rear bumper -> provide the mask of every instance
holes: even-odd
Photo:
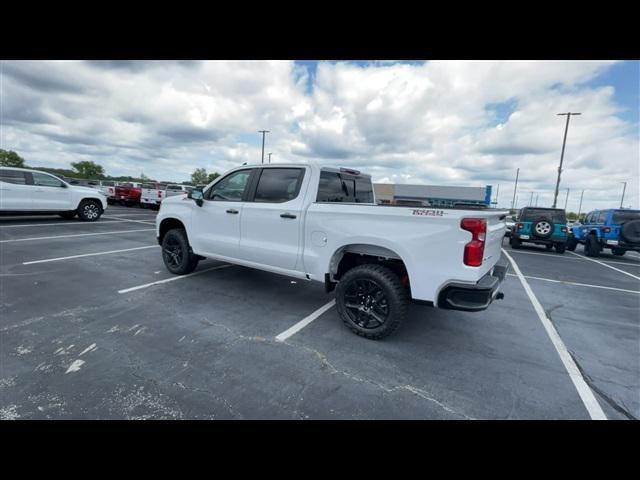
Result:
[[[500,287],[506,276],[508,269],[508,264],[505,258],[501,258],[491,271],[481,278],[476,284],[452,283],[447,284],[439,294],[437,307],[445,309],[449,309],[465,311],[478,311],[485,310],[492,303],[494,299],[501,299],[505,296],[500,291]]]
[[[511,237],[519,239],[522,242],[532,243],[536,244],[547,245],[553,245],[557,243],[566,243],[568,239],[568,236],[552,236],[548,238],[540,238],[532,235],[528,235],[524,234],[529,238],[522,238],[522,234],[518,233],[512,233]]]
[[[640,251],[640,244],[630,243],[620,239],[621,240],[606,239],[600,238],[599,241],[602,246],[606,248],[614,248],[621,249],[627,251]]]

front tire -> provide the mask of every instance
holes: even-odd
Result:
[[[573,237],[569,237],[568,241],[567,239],[566,249],[573,252],[575,249],[578,243],[576,239]]]
[[[553,244],[547,244],[549,245],[545,245],[545,247],[547,251],[551,251],[553,248]]]
[[[400,278],[390,269],[381,265],[371,264],[365,264],[353,268],[345,273],[338,283],[336,289],[336,305],[343,322],[352,332],[369,339],[378,340],[386,337],[393,333],[406,318],[408,314],[409,296],[407,288],[402,284]]]
[[[626,250],[619,248],[613,248],[612,250],[612,254],[615,256],[624,256],[626,252]]]
[[[186,233],[184,229],[173,229],[165,234],[162,243],[162,255],[165,266],[172,273],[178,275],[184,275],[193,272],[197,266],[199,259],[193,254],[189,245]]]
[[[83,200],[78,207],[77,212],[78,218],[82,221],[90,222],[97,221],[100,217],[102,215],[103,211],[101,203],[95,200]]]

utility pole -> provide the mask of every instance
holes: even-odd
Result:
[[[519,168],[517,168],[517,172],[515,182],[514,188],[514,192],[511,209],[514,209],[514,206],[516,202],[516,195],[517,187],[519,172]]]
[[[567,116],[567,118],[564,135],[562,148],[561,153],[560,163],[558,169],[558,173],[557,180],[554,197],[553,208],[556,208],[558,194],[559,192],[560,179],[562,170],[563,159],[564,155],[569,122],[572,115],[582,115],[578,112],[567,112],[565,113],[558,113],[557,116]]]
[[[584,188],[581,193],[579,208],[578,213],[578,221],[579,221],[581,210],[582,202],[583,200]]]
[[[495,205],[497,209],[498,208],[498,204],[499,190],[500,185],[498,183],[497,188],[495,201]]]
[[[270,151],[268,154],[269,159],[268,157],[268,162],[270,165],[271,161],[271,157],[272,153]]]
[[[535,205],[537,208],[538,204],[538,193],[536,193],[536,198]]]
[[[529,204],[529,206],[533,206],[533,193],[534,193],[532,190]]]
[[[622,210],[623,206],[624,196],[625,194],[627,182],[626,181],[624,182],[619,182],[624,184],[622,196],[621,201],[620,207]]]
[[[262,163],[264,163],[264,154],[265,138],[265,134],[270,132],[266,130],[262,130],[257,132],[262,133]]]
[[[565,212],[567,207],[568,202],[568,198],[570,190],[571,189],[567,188],[567,192],[565,202],[565,208],[564,206]]]

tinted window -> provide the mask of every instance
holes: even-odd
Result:
[[[143,183],[141,187],[143,189],[156,189],[156,184],[144,183]]]
[[[243,170],[233,173],[224,178],[213,186],[209,191],[208,199],[216,201],[241,201],[246,187],[251,174],[251,170]]]
[[[321,172],[318,193],[316,201],[319,202],[346,202],[346,196],[339,174],[332,172]]]
[[[271,202],[275,203],[284,202],[294,199],[298,193],[304,170],[303,169],[283,168],[267,168],[262,170],[255,194],[254,201],[259,202]]]
[[[111,181],[102,181],[102,186],[114,186],[115,184],[115,182]]]
[[[628,221],[640,219],[640,211],[617,211],[613,213],[612,224],[621,224]]]
[[[32,173],[34,185],[41,186],[58,187],[62,187],[63,183],[58,179],[52,176],[40,173],[34,172]]]
[[[324,171],[320,175],[319,188],[316,202],[325,202],[374,203],[374,198],[372,184],[369,177],[357,176]]]
[[[182,190],[182,187],[179,185],[170,185],[166,188],[169,190]]]
[[[8,183],[16,184],[20,184],[22,185],[26,184],[26,178],[25,173],[21,171],[0,169],[0,181]]]
[[[594,222],[600,224],[605,223],[608,211],[601,211],[599,212],[598,212]]]
[[[565,211],[561,209],[537,209],[522,209],[520,220],[523,221],[534,221],[542,217],[551,219],[555,223],[559,223],[566,224],[566,218]]]

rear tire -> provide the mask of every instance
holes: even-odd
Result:
[[[141,209],[145,209],[147,208],[147,204],[142,202],[141,203],[140,201],[139,206]]]
[[[184,275],[193,272],[197,266],[199,260],[197,256],[193,254],[189,245],[185,229],[173,229],[166,233],[163,239],[162,246],[162,255],[166,268],[172,273],[178,275]]]
[[[566,244],[566,249],[568,249],[570,251],[575,251],[575,249],[578,243],[576,239],[573,237],[569,237]]]
[[[591,257],[595,257],[599,255],[600,251],[600,246],[597,241],[596,237],[593,235],[589,235],[585,242],[584,251],[585,255]]]
[[[556,252],[560,254],[564,254],[566,246],[566,244],[564,243],[556,243],[555,246]]]
[[[401,282],[400,278],[390,269],[381,265],[373,264],[365,264],[353,268],[345,273],[336,286],[336,306],[344,324],[354,333],[369,339],[378,340],[386,337],[393,333],[406,318],[408,313],[409,297],[408,290]]]
[[[96,200],[83,200],[78,207],[77,212],[78,218],[82,221],[91,222],[96,221],[99,219],[103,212],[102,204]]]
[[[612,254],[616,256],[624,256],[626,252],[626,250],[618,248],[613,248],[612,250]]]
[[[547,251],[551,251],[553,249],[554,245],[552,244],[547,244],[549,245],[545,245]]]
[[[520,239],[515,237],[511,237],[510,240],[511,247],[514,249],[520,249],[522,245],[521,241]]]

